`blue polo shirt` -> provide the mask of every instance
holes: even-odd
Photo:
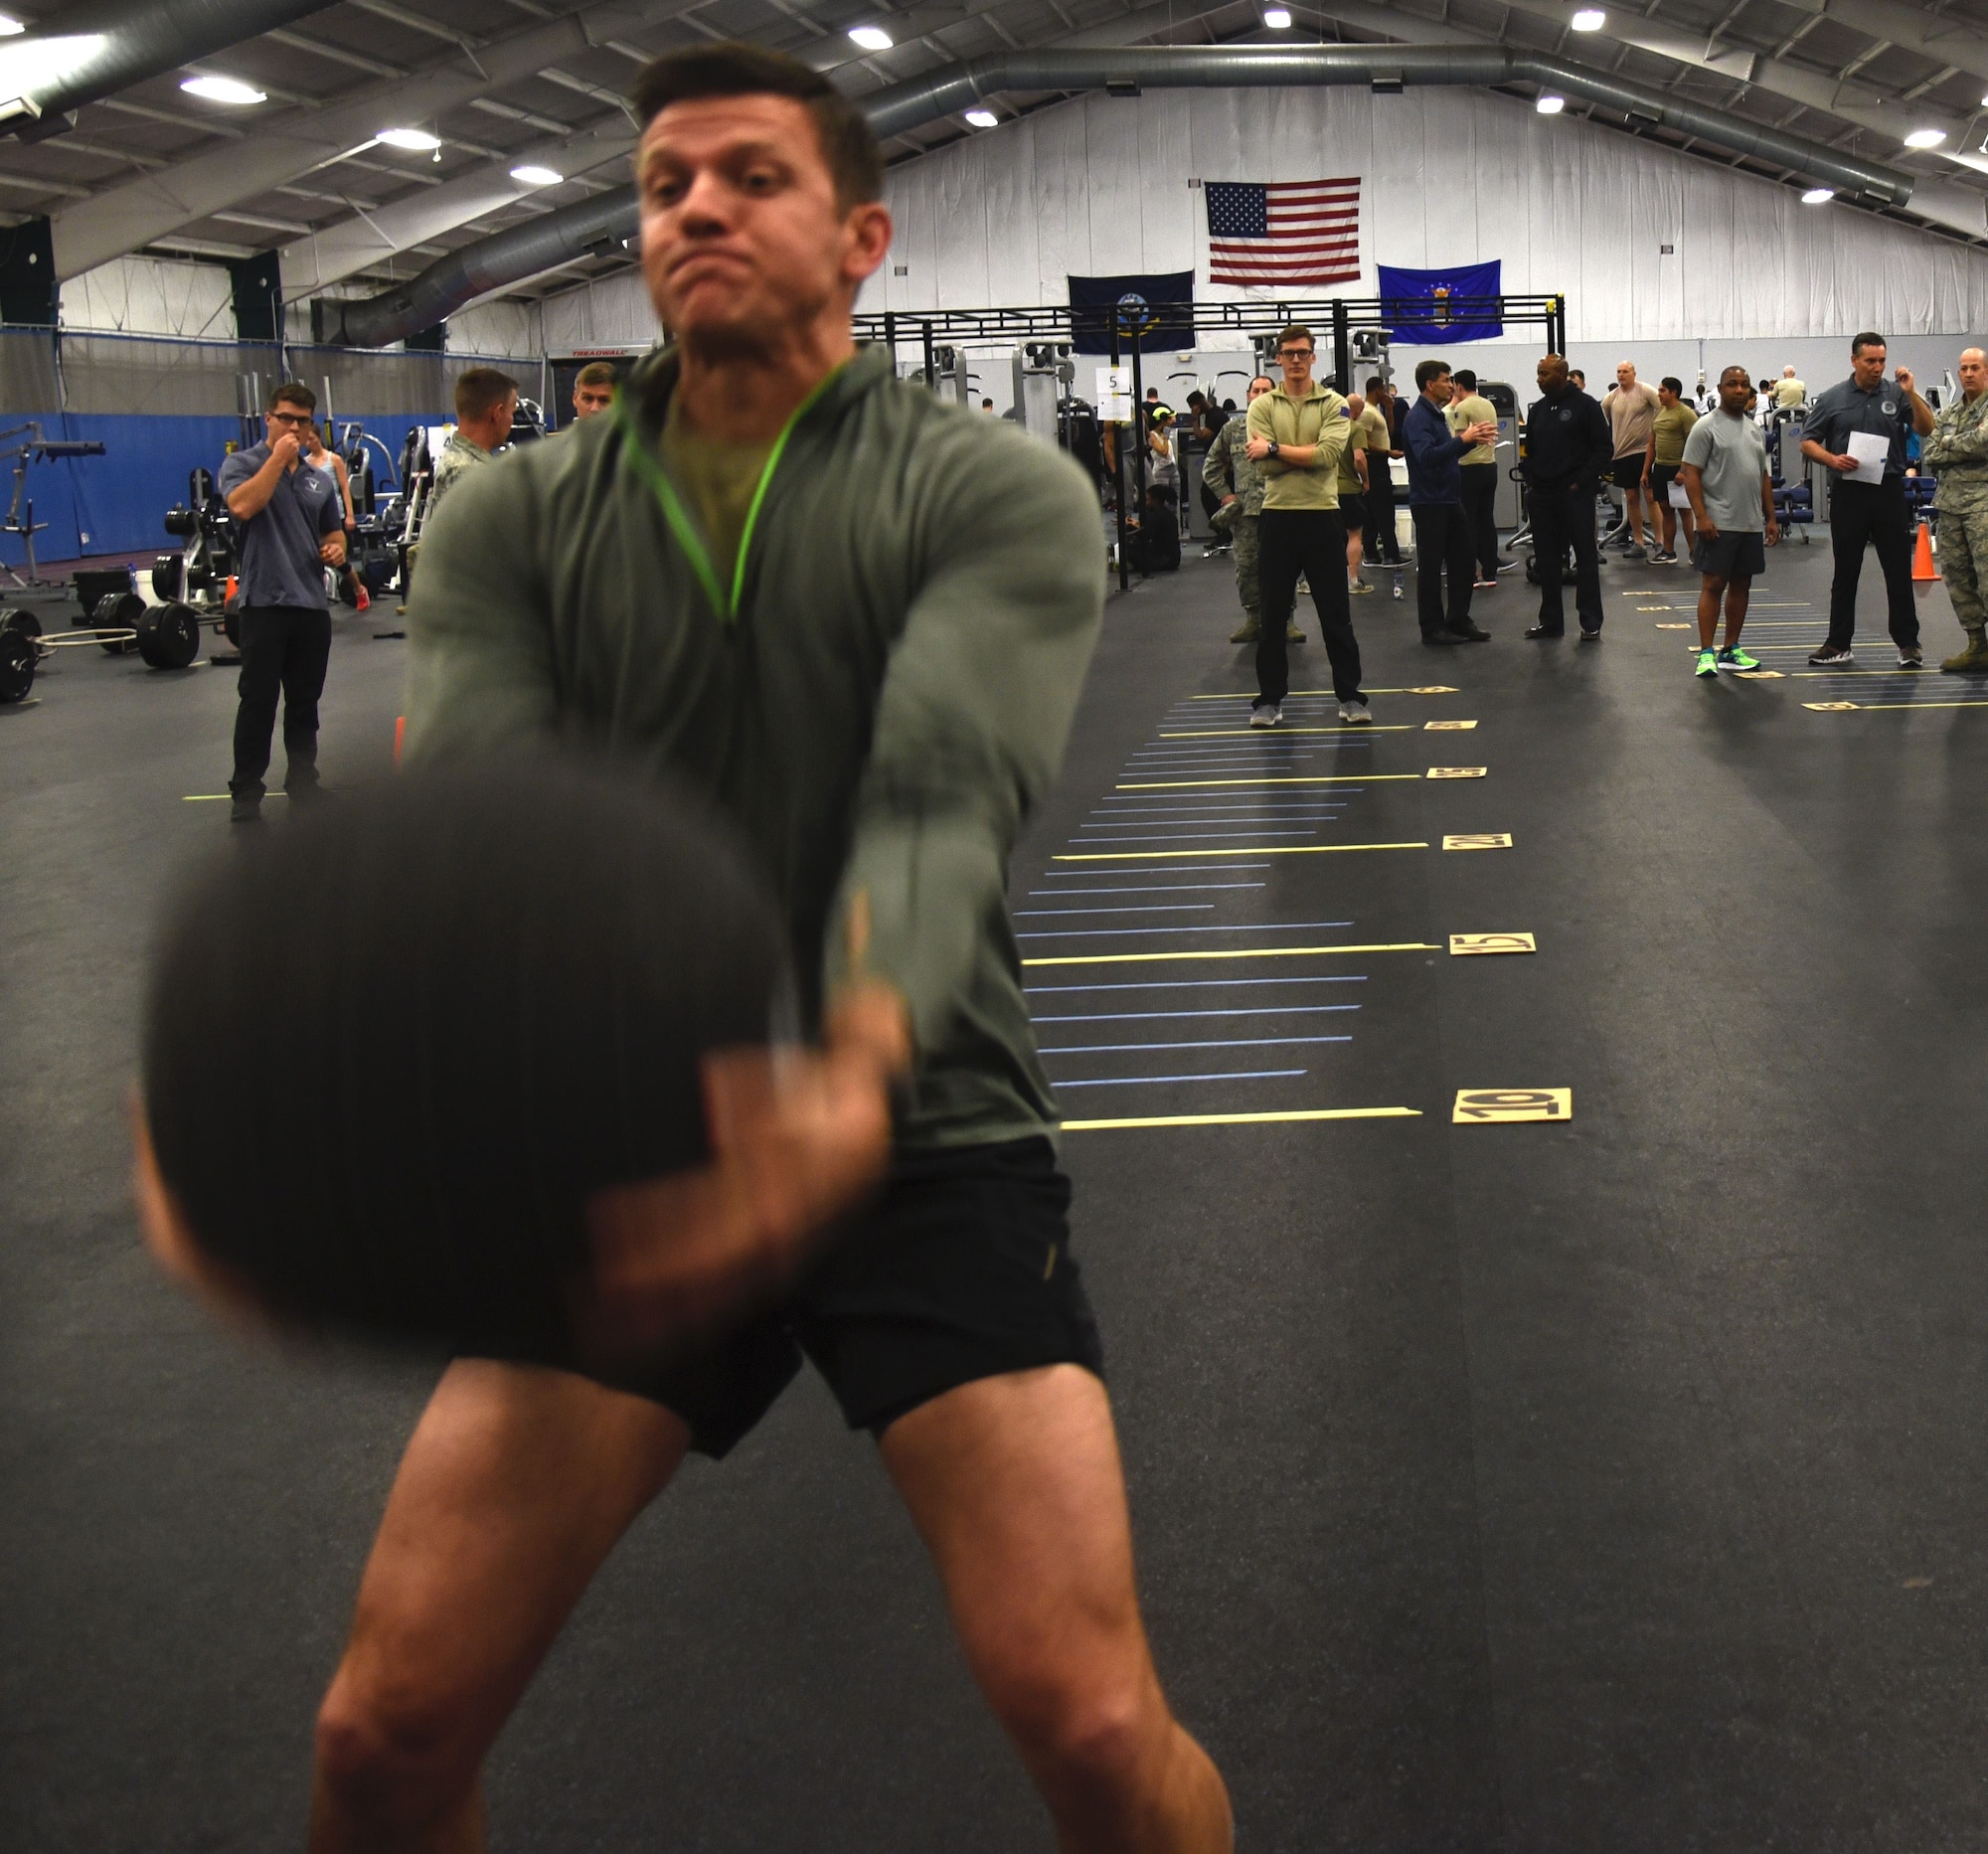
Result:
[[[249,521],[236,523],[241,558],[238,571],[242,602],[250,608],[275,606],[327,610],[328,602],[318,549],[321,537],[343,529],[343,512],[334,476],[302,461],[279,479],[267,505]],[[217,485],[223,498],[257,474],[270,457],[267,440],[248,449],[233,453],[224,460]]]
[[[1410,506],[1461,505],[1460,457],[1472,447],[1451,432],[1443,412],[1420,394],[1404,421],[1404,444],[1407,454]]]
[[[1887,378],[1866,392],[1852,378],[1830,388],[1813,401],[1804,418],[1804,434],[1835,455],[1846,453],[1848,433],[1861,431],[1886,436],[1891,445],[1884,473],[1886,482],[1901,478],[1905,474],[1908,438],[1912,433],[1911,402],[1894,379]]]

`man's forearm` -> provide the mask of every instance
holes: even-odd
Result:
[[[232,515],[241,520],[248,520],[259,514],[272,497],[283,466],[273,456],[251,477],[229,492],[225,499]]]

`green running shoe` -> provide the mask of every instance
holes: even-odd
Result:
[[[1720,650],[1717,655],[1717,665],[1719,669],[1735,672],[1746,672],[1757,671],[1762,667],[1759,660],[1741,648],[1735,646]]]
[[[1716,678],[1719,672],[1720,664],[1718,656],[1713,649],[1706,648],[1698,652],[1695,674],[1701,678]]]

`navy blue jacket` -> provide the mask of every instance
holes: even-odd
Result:
[[[1443,412],[1420,394],[1404,421],[1404,446],[1407,452],[1410,507],[1444,504],[1461,505],[1460,457],[1472,446],[1451,433]]]

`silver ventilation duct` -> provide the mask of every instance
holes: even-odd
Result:
[[[70,112],[147,80],[326,8],[332,0],[81,0],[61,7],[32,33],[0,41],[0,131],[32,139],[61,131]]]
[[[1060,48],[1010,51],[957,63],[862,97],[860,106],[880,136],[894,135],[976,104],[996,92],[1385,84],[1492,86],[1526,81],[1774,164],[1813,183],[1903,207],[1913,190],[1910,175],[1550,56],[1494,46],[1322,45],[1281,47]],[[631,186],[562,209],[472,244],[433,264],[408,283],[371,299],[323,305],[328,338],[381,347],[441,320],[473,297],[571,261],[605,240],[617,242],[636,236],[639,215]]]

